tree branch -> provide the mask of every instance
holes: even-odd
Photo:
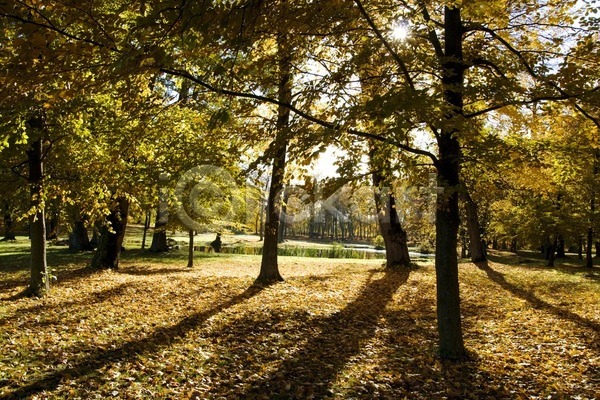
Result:
[[[173,68],[161,67],[160,71],[169,75],[177,76],[188,79],[210,91],[218,94],[261,101],[267,103],[287,108],[297,115],[311,122],[323,127],[336,131],[342,131],[342,125],[323,120],[307,113],[299,109],[294,106],[266,96],[250,93],[240,92],[232,90],[219,88],[212,85],[193,75],[187,71]],[[391,140],[382,136],[350,128],[346,131],[355,136],[366,139],[370,139],[391,144],[403,150],[411,153],[428,157],[436,164],[437,158],[433,153],[423,150],[411,147],[399,142]]]
[[[412,91],[415,91],[414,83],[408,71],[406,64],[392,47],[382,34],[363,6],[360,0],[354,0],[361,13],[375,34],[381,41],[385,47],[390,53],[399,66],[406,80]]]

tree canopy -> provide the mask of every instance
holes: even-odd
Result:
[[[467,355],[462,339],[457,254],[461,224],[460,199],[465,200],[470,242],[517,241],[530,247],[545,246],[553,256],[560,243],[578,243],[590,252],[597,228],[596,193],[599,157],[600,111],[598,7],[593,2],[548,0],[440,1],[247,0],[191,2],[181,0],[100,2],[13,0],[0,2],[0,86],[0,145],[3,185],[21,186],[5,198],[5,209],[21,217],[30,216],[32,227],[54,203],[59,213],[71,206],[89,222],[104,225],[104,235],[119,235],[111,229],[158,203],[160,174],[170,173],[169,190],[174,191],[178,178],[197,165],[212,165],[231,172],[231,180],[242,181],[273,161],[270,200],[267,209],[267,232],[278,230],[280,211],[275,201],[290,181],[285,164],[309,165],[328,145],[338,148],[348,162],[339,164],[340,174],[352,180],[362,173],[355,166],[369,155],[371,173],[382,174],[389,185],[435,173],[435,236],[439,353],[451,359]],[[281,279],[276,267],[276,245],[267,240],[260,276],[269,281]],[[43,265],[33,259],[32,276],[48,277]],[[117,268],[120,245],[116,240],[116,256],[101,265]],[[207,220],[208,199],[195,199],[207,207],[197,215]],[[32,166],[37,165],[41,172],[32,176]]]

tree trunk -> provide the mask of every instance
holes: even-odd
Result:
[[[592,250],[594,235],[594,231],[593,227],[589,226],[587,232],[587,236],[586,257],[586,267],[591,268],[593,267],[593,259]]]
[[[190,229],[188,233],[189,235],[189,241],[188,258],[188,262],[187,267],[189,268],[193,268],[194,264],[194,237],[195,231]]]
[[[264,240],[265,220],[264,222],[265,216],[265,212],[266,210],[261,198],[261,202],[260,207],[261,207],[260,214],[260,222],[259,237],[259,241],[263,241]]]
[[[509,249],[511,252],[516,254],[518,250],[518,242],[517,238],[512,238],[510,244],[510,249]]]
[[[468,241],[465,229],[461,229],[460,231],[461,251],[460,259],[468,258],[469,254],[467,251]]]
[[[279,221],[280,225],[279,224],[278,239],[278,243],[283,243],[285,239],[286,235],[286,229],[288,221],[287,220],[287,203],[289,200],[289,188],[287,187],[283,189],[283,198],[280,215]]]
[[[50,287],[46,256],[46,234],[43,195],[43,164],[42,139],[37,139],[32,145],[31,149],[27,151],[29,170],[29,175],[28,180],[31,186],[31,207],[35,209],[35,213],[29,217],[31,242],[31,269],[30,284],[28,290],[29,293],[36,296],[40,296],[48,292]],[[29,123],[34,128],[42,128],[43,123],[33,118]]]
[[[100,232],[102,225],[102,224],[97,221],[93,223],[92,236],[90,240],[90,244],[91,244],[93,248],[97,248],[100,241]]]
[[[469,237],[470,249],[470,255],[471,261],[475,263],[485,261],[486,257],[482,244],[481,233],[481,228],[479,222],[478,211],[478,207],[466,189],[463,193],[463,200],[465,205],[467,220],[467,229]]]
[[[46,240],[51,240],[58,239],[58,238],[60,231],[59,218],[57,214],[53,213],[52,217],[48,218],[47,217],[46,230]]]
[[[4,217],[3,215],[4,222],[4,226],[5,230],[3,239],[1,241],[16,240],[15,231],[14,233],[15,224],[10,207],[9,202],[5,200],[4,203]]]
[[[271,184],[267,201],[266,219],[265,224],[263,250],[260,272],[256,282],[269,283],[277,281],[283,281],[278,269],[278,259],[277,252],[278,246],[279,214],[280,216],[279,207],[281,191],[283,184],[283,179],[285,164],[286,146],[282,145],[273,161]]]
[[[168,222],[168,218],[167,214],[166,209],[167,208],[160,204],[157,211],[157,215],[153,234],[152,238],[152,242],[149,250],[156,253],[167,252],[169,249],[167,239],[167,231],[166,227]]]
[[[453,359],[465,357],[466,353],[463,340],[461,322],[457,251],[457,241],[460,219],[458,199],[460,166],[462,154],[457,136],[463,113],[463,94],[465,66],[463,62],[462,43],[463,28],[460,9],[445,7],[444,29],[445,35],[444,51],[446,55],[440,60],[442,68],[442,82],[444,101],[449,107],[444,120],[444,124],[437,138],[439,155],[436,165],[438,176],[438,184],[444,190],[436,199],[436,254],[435,258],[437,293],[437,313],[439,340],[439,352],[441,357]]]
[[[547,266],[550,267],[555,267],[556,251],[558,242],[558,238],[555,236],[553,240],[548,243],[547,248],[547,259],[548,261]]]
[[[263,251],[260,272],[256,281],[260,283],[270,283],[284,280],[279,273],[277,252],[278,242],[279,218],[280,214],[279,206],[281,193],[284,182],[288,134],[290,118],[290,110],[283,106],[278,106],[277,131],[274,145],[275,149],[272,171],[271,182],[267,204]],[[284,33],[279,33],[277,38],[279,75],[278,90],[278,100],[284,104],[290,104],[292,99],[291,51]]]
[[[396,207],[394,194],[388,186],[383,175],[379,172],[373,172],[372,177],[375,189],[374,193],[374,197],[380,231],[384,241],[386,256],[386,268],[408,267],[411,261],[408,250],[406,233],[402,228]]]
[[[562,235],[558,235],[557,239],[556,252],[556,258],[566,258],[565,247],[565,241],[563,236]]]
[[[93,269],[118,269],[120,255],[123,245],[129,207],[129,201],[124,197],[120,197],[116,199],[106,222],[110,225],[110,230],[107,225],[103,225],[100,229],[100,237],[98,245],[90,266]]]
[[[69,250],[77,252],[84,251],[89,251],[94,250],[90,242],[84,220],[80,218],[75,221],[73,225],[73,229],[69,237]]]
[[[142,242],[141,247],[142,250],[145,249],[147,236],[147,233],[149,229],[150,225],[151,213],[149,209],[145,214],[145,218],[144,225]]]

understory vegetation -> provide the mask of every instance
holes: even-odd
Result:
[[[400,273],[382,267],[382,260],[331,259],[280,257],[280,268],[287,281],[269,286],[253,285],[261,261],[258,255],[200,254],[194,269],[185,267],[185,250],[155,256],[135,249],[124,252],[120,269],[94,272],[87,268],[92,253],[72,254],[56,247],[49,250],[49,264],[56,281],[51,295],[43,298],[21,297],[27,281],[29,259],[26,244],[0,243],[0,398],[76,398],[291,399],[323,398],[398,399],[500,399],[595,399],[600,390],[600,296],[598,271],[569,265],[568,259],[555,268],[542,267],[543,260],[492,251],[488,263],[459,263],[465,341],[470,351],[469,358],[453,363],[436,356],[435,272],[432,263],[423,262]]]

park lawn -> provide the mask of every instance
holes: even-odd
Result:
[[[289,399],[296,398],[419,399],[468,398],[475,399],[594,399],[600,391],[600,273],[577,267],[544,268],[535,260],[521,266],[504,255],[486,264],[460,263],[464,339],[472,357],[466,361],[448,362],[436,358],[435,272],[432,264],[421,263],[408,273],[385,272],[379,260],[353,260],[280,257],[280,271],[287,281],[268,287],[252,286],[261,262],[258,256],[213,254],[198,256],[195,269],[186,269],[185,249],[159,257],[138,251],[126,251],[119,271],[93,273],[84,268],[92,254],[73,255],[59,248],[49,248],[49,262],[56,277],[51,294],[42,300],[19,297],[27,281],[27,251],[23,246],[0,243],[0,398],[58,398]]]

